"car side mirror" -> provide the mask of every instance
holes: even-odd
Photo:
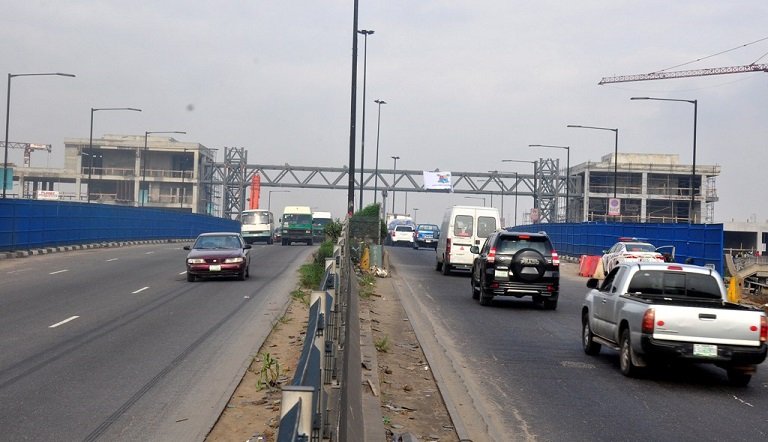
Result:
[[[252,245],[250,244],[245,244],[243,248],[246,249],[251,249],[252,247]]]
[[[605,254],[609,253],[608,250],[602,250],[602,253]]]
[[[474,245],[470,247],[470,252],[474,254],[479,254],[479,247],[475,245]]]
[[[187,250],[191,250],[191,247],[188,245],[182,247],[184,248],[182,249]]]
[[[595,289],[599,286],[599,280],[595,278],[590,278],[589,280],[588,278],[586,285],[588,288]]]

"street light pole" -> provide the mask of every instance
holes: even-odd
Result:
[[[386,101],[377,99],[373,101],[378,105],[377,131],[376,150],[375,168],[374,191],[374,204],[378,203],[377,202],[378,184],[378,172],[379,150],[380,131],[381,109],[381,105],[386,103]]]
[[[685,102],[690,103],[694,105],[693,143],[692,161],[692,165],[690,185],[690,192],[691,196],[689,204],[689,224],[693,222],[694,219],[695,189],[694,185],[696,173],[696,154],[697,132],[697,116],[698,100],[675,99],[648,97],[631,97],[630,100],[649,100],[662,101]]]
[[[533,183],[533,207],[538,209],[537,190],[537,180],[536,176],[538,161],[517,160],[511,159],[506,159],[501,162],[511,162],[528,163],[532,163],[534,168]],[[515,224],[517,221],[517,209],[518,187],[518,175],[515,171]]]
[[[565,149],[567,153],[567,161],[566,184],[566,188],[565,219],[566,223],[570,221],[569,214],[569,193],[570,171],[570,159],[569,161],[570,153],[570,146],[543,145],[541,144],[530,144],[529,147],[557,148],[561,149]]]
[[[359,210],[363,208],[363,182],[365,143],[366,104],[367,61],[367,37],[375,32],[372,30],[359,30],[358,33],[364,35],[364,73],[363,77],[362,112],[361,148],[360,185]]]
[[[392,194],[392,205],[393,215],[394,215],[396,210],[395,201],[395,188],[396,172],[396,168],[397,160],[401,158],[398,156],[392,156],[390,157],[394,160],[393,173]]]
[[[183,131],[145,131],[144,144],[144,148],[142,156],[142,177],[140,189],[140,194],[142,189],[144,191],[146,176],[146,171],[148,140],[148,134],[187,134]],[[142,195],[141,204],[142,208],[144,205],[144,195]]]
[[[11,81],[13,77],[30,76],[54,76],[75,77],[75,74],[61,73],[40,73],[14,74],[8,73],[7,88],[7,103],[6,110],[5,133],[4,158],[3,167],[2,199],[6,199],[6,185],[8,170],[8,160],[9,138],[9,123],[10,107]],[[13,182],[13,178],[11,175],[11,186]]]
[[[615,139],[614,162],[614,180],[613,197],[616,198],[617,196],[617,164],[618,160],[617,156],[618,152],[618,136],[619,128],[611,128],[599,127],[576,125],[567,125],[568,128],[581,128],[598,130],[613,131],[615,134]]]
[[[268,193],[268,211],[271,211],[271,194],[274,193],[290,193],[290,191],[288,190],[269,190]]]
[[[120,110],[141,112],[141,109],[133,108],[127,108],[91,108],[90,117],[90,126],[89,147],[89,151],[90,159],[87,185],[88,193],[87,202],[90,203],[91,199],[91,180],[92,176],[93,156],[93,126],[94,112],[101,111],[116,111]]]

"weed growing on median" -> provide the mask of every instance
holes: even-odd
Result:
[[[258,373],[257,386],[259,390],[261,390],[266,387],[270,389],[277,386],[280,375],[280,363],[268,353],[263,353],[260,355],[261,361],[261,366]]]
[[[363,274],[359,279],[359,296],[364,299],[368,299],[374,294],[375,290],[375,277],[370,274]]]
[[[309,306],[309,299],[308,295],[304,290],[300,289],[296,289],[291,292],[291,298],[300,302],[305,306]]]
[[[389,344],[388,336],[385,336],[385,337],[378,339],[375,340],[374,345],[377,351],[385,353],[389,351],[390,347],[390,342]]]

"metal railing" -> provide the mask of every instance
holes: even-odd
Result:
[[[338,361],[337,349],[343,345],[342,315],[343,303],[339,302],[337,291],[340,285],[339,271],[343,262],[342,258],[343,241],[334,248],[333,258],[326,258],[325,269],[319,289],[311,293],[309,315],[304,344],[294,377],[289,385],[282,387],[280,422],[276,441],[282,442],[296,441],[301,442],[318,442],[324,439],[334,440],[328,421],[328,392],[325,386],[331,386],[338,382],[337,360]],[[341,237],[346,234],[346,225]]]

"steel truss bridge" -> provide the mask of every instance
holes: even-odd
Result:
[[[247,164],[247,152],[244,148],[224,147],[224,162],[206,164],[203,169],[203,182],[211,193],[209,201],[221,201],[223,208],[223,216],[236,219],[246,207],[246,191],[255,175],[261,175],[261,187],[324,189],[347,190],[349,168],[282,165]],[[497,171],[485,172],[463,172],[451,171],[453,193],[472,195],[522,196],[533,197],[534,207],[538,207],[540,222],[555,222],[565,220],[566,176],[560,172],[559,160],[542,158],[534,163],[536,173],[526,174]],[[447,191],[426,190],[423,186],[423,170],[380,169],[363,169],[362,187],[359,178],[359,170],[355,171],[355,189],[406,192],[446,193]],[[572,181],[569,194],[573,195],[574,185]],[[374,185],[378,174],[378,186]]]

